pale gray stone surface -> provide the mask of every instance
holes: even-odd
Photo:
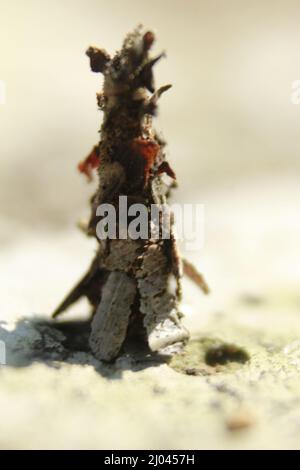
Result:
[[[244,183],[234,189],[225,186],[211,193],[203,193],[196,199],[206,205],[206,245],[200,253],[186,253],[206,276],[212,291],[207,298],[185,279],[182,310],[185,314],[184,323],[198,342],[198,355],[182,358],[181,373],[156,358],[132,351],[122,355],[114,365],[105,365],[95,359],[87,348],[88,325],[78,320],[87,316],[87,304],[82,302],[61,320],[60,327],[50,321],[50,314],[64,294],[88,267],[94,245],[74,229],[65,232],[36,230],[30,233],[15,225],[11,239],[8,222],[2,232],[1,273],[1,312],[0,339],[6,343],[7,365],[0,367],[0,448],[121,448],[125,449],[234,448],[299,448],[300,436],[300,303],[299,289],[300,229],[298,204],[300,193],[296,178],[282,178]],[[243,364],[234,363],[210,368],[204,360],[207,344],[213,340],[242,346],[250,356],[250,361]],[[63,324],[68,320],[73,320],[72,331]]]

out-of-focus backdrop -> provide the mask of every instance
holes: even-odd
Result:
[[[0,338],[7,345],[7,365],[2,368],[0,396],[1,414],[0,447],[9,448],[242,448],[299,447],[300,298],[299,293],[300,271],[300,104],[292,104],[292,83],[300,78],[300,0],[40,0],[0,0],[0,331]],[[35,325],[36,314],[46,318],[89,265],[96,244],[77,231],[75,224],[80,217],[88,214],[88,199],[94,190],[76,170],[78,162],[84,158],[98,139],[102,116],[96,105],[96,95],[102,84],[101,76],[90,71],[85,51],[89,45],[101,46],[111,52],[120,48],[125,35],[140,23],[155,31],[157,38],[153,53],[166,51],[168,56],[155,67],[156,85],[172,83],[174,87],[162,97],[156,126],[168,142],[168,158],[177,175],[179,186],[173,201],[203,203],[205,207],[205,245],[199,252],[186,253],[205,274],[211,289],[211,296],[205,297],[185,279],[183,310],[186,315],[184,322],[203,347],[205,336],[239,344],[247,349],[251,363],[240,368],[207,369],[203,359],[195,365],[197,378],[178,374],[165,365],[133,373],[132,363],[124,356],[110,369],[98,363],[90,354],[80,351],[66,351],[63,339],[51,325],[41,332]],[[86,303],[75,307],[75,315],[87,315]],[[45,352],[51,355],[56,367],[51,369],[43,359]]]
[[[265,1],[215,0],[154,0],[150,2],[134,0],[52,0],[0,0],[0,79],[6,82],[6,105],[0,105],[0,166],[1,182],[0,187],[1,213],[38,226],[49,223],[65,224],[85,207],[86,182],[76,173],[76,165],[89,151],[98,138],[101,114],[97,109],[95,95],[101,86],[101,76],[90,71],[85,51],[88,45],[100,45],[113,52],[120,47],[125,34],[140,23],[157,32],[156,51],[167,50],[167,59],[160,62],[155,71],[157,85],[171,82],[174,88],[162,99],[157,125],[167,140],[169,157],[178,174],[178,180],[183,193],[228,181],[232,184],[255,175],[268,176],[271,171],[281,175],[290,170],[294,173],[300,168],[300,106],[292,105],[290,99],[292,82],[300,77],[300,61],[299,54],[300,32],[299,23],[300,5],[298,0]]]

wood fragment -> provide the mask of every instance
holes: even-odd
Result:
[[[89,341],[92,350],[96,357],[102,360],[109,361],[113,360],[119,353],[125,339],[128,327],[131,310],[136,294],[136,283],[126,273],[117,271],[110,274],[102,291],[102,299],[92,321],[91,328],[91,333]]]

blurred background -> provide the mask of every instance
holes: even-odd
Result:
[[[160,100],[160,112],[155,124],[168,143],[167,156],[177,175],[179,188],[174,195],[174,202],[205,204],[205,245],[198,253],[185,253],[205,275],[211,288],[211,296],[205,297],[185,280],[183,310],[186,314],[185,323],[194,335],[206,331],[209,337],[215,332],[246,343],[249,331],[254,331],[254,343],[275,349],[280,347],[273,338],[284,334],[283,345],[300,335],[299,307],[300,253],[300,105],[293,104],[291,98],[293,81],[300,80],[300,0],[151,0],[0,0],[0,90],[6,89],[5,104],[0,96],[0,322],[8,322],[20,317],[39,314],[47,317],[90,264],[96,241],[88,239],[77,230],[76,221],[89,213],[88,200],[96,186],[77,173],[77,165],[98,141],[102,116],[96,105],[96,93],[101,89],[102,77],[91,72],[85,51],[89,45],[103,47],[111,53],[120,48],[125,35],[140,23],[157,34],[153,53],[167,51],[167,57],[155,67],[156,86],[172,82],[173,88]],[[45,368],[37,375],[24,375],[25,385],[17,397],[20,406],[12,419],[10,411],[15,405],[12,376],[7,372],[8,387],[1,400],[6,406],[6,434],[0,437],[0,443],[32,447],[37,440],[42,445],[64,445],[81,446],[83,437],[80,429],[93,427],[95,410],[92,396],[90,415],[86,415],[77,389],[69,391],[82,414],[78,417],[69,406],[67,420],[65,415],[69,398],[63,397],[61,415],[63,423],[69,423],[70,441],[65,441],[66,428],[57,426],[51,436],[37,430],[44,425],[32,400],[32,391],[44,376],[36,400],[50,400],[48,425],[56,406],[56,395],[49,398],[46,391],[56,387],[56,371],[49,387]],[[149,416],[138,423],[143,433],[122,433],[123,444],[140,442],[142,449],[147,445],[146,422],[152,439],[160,439],[161,445],[190,445],[189,431],[185,441],[174,441],[156,427],[149,408]],[[98,402],[99,422],[111,420],[111,432],[102,436],[104,445],[113,445],[116,428],[113,413],[117,421],[123,416],[123,430],[132,421],[132,411],[122,404],[123,388],[104,419]],[[79,376],[83,381],[96,380],[90,390],[108,386],[97,377],[93,379],[77,366],[68,386],[72,387]],[[205,441],[208,428],[200,417],[195,425],[193,441],[197,446],[199,431]],[[35,420],[36,431],[34,439],[22,430]],[[262,408],[269,410],[268,384],[261,389],[266,401]],[[87,306],[75,308],[80,316],[88,312]],[[177,426],[168,415],[171,434]],[[215,442],[216,428],[211,427],[211,442]],[[225,445],[221,428],[218,446]],[[260,340],[268,331],[272,338],[267,341]],[[196,388],[189,395],[200,399]],[[97,445],[99,425],[92,445]],[[291,401],[298,406],[298,401],[291,395]],[[250,383],[249,402],[253,401]],[[284,424],[277,429],[291,429]],[[91,445],[87,435],[85,446]],[[61,384],[67,383],[63,374]],[[176,414],[178,400],[173,406]],[[29,337],[25,329],[22,337]]]
[[[156,85],[172,82],[174,88],[161,100],[160,113],[156,125],[168,142],[169,157],[177,172],[181,190],[185,193],[226,182],[233,184],[256,175],[269,177],[271,171],[283,176],[287,171],[298,172],[300,166],[299,151],[300,106],[291,105],[291,82],[300,78],[300,63],[299,54],[300,32],[298,21],[300,10],[299,1],[269,0],[248,2],[237,0],[168,0],[147,2],[134,0],[52,0],[0,0],[0,79],[6,82],[6,104],[0,107],[1,154],[0,167],[1,180],[0,193],[2,214],[22,221],[26,224],[65,224],[86,206],[86,193],[91,191],[76,171],[76,165],[97,141],[102,115],[97,109],[95,95],[101,88],[101,76],[90,71],[85,51],[90,44],[105,47],[110,53],[120,48],[125,34],[141,23],[158,34],[154,52],[167,51],[167,58],[156,66]]]

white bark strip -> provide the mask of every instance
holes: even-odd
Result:
[[[149,346],[152,351],[158,351],[172,344],[185,341],[189,338],[189,333],[181,324],[177,311],[178,305],[178,301],[176,293],[176,280],[174,276],[170,271],[163,246],[156,244],[151,244],[144,254],[141,266],[137,274],[140,299],[140,310],[144,316],[144,322],[148,335],[148,342]]]

